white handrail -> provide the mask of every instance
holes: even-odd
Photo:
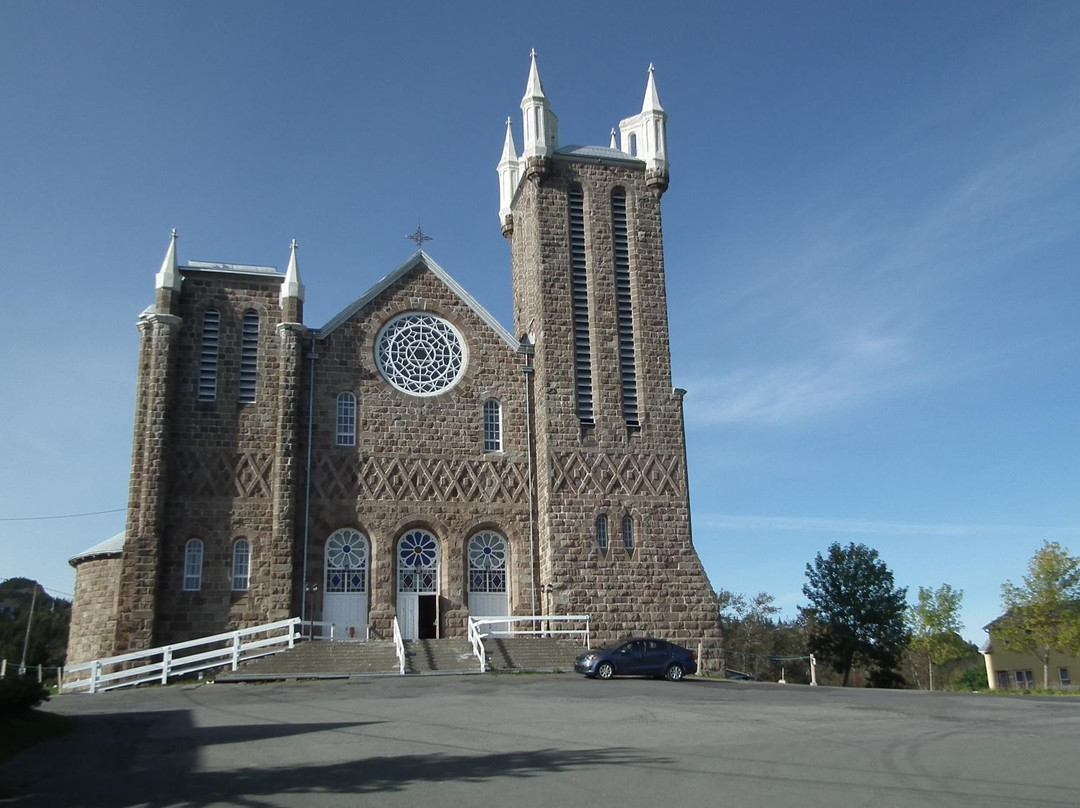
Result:
[[[475,631],[478,640],[491,636],[542,636],[546,637],[567,636],[581,636],[583,647],[590,648],[590,615],[540,615],[518,616],[485,616],[468,618],[470,641]],[[572,628],[560,629],[550,628],[553,623],[557,624],[576,623],[584,623],[584,628]],[[522,623],[540,624],[539,628],[527,629],[517,629],[511,625]],[[506,626],[496,631],[482,631],[480,627],[493,625]]]
[[[399,671],[399,675],[405,675],[405,654],[404,645],[397,617],[393,617],[393,638],[398,659]]]
[[[94,660],[65,668],[64,691],[85,690],[90,693],[151,682],[166,684],[170,678],[214,668],[229,668],[235,671],[241,662],[275,653],[279,650],[294,647],[301,618],[292,618],[275,622],[131,653]],[[267,635],[258,639],[249,639],[255,635]],[[75,676],[81,673],[88,674],[82,678]]]
[[[486,651],[479,631],[477,622],[470,617],[467,624],[467,635],[472,647],[474,655],[477,657],[481,673],[486,672]]]

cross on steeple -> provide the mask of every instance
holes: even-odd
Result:
[[[433,240],[432,238],[424,234],[422,230],[419,221],[417,228],[414,233],[406,235],[405,238],[412,240],[416,243],[418,249],[421,249],[424,242]]]

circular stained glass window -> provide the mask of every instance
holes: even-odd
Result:
[[[413,312],[396,316],[381,329],[376,341],[376,358],[380,372],[386,381],[400,391],[417,396],[434,396],[447,390],[459,380],[465,368],[465,348],[463,339],[453,325],[438,316],[423,312]]]

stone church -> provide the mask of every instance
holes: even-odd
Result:
[[[68,661],[84,661],[296,616],[333,624],[338,639],[390,638],[395,617],[405,639],[465,636],[467,616],[589,614],[596,639],[651,633],[688,644],[720,641],[714,593],[692,543],[682,391],[672,388],[660,203],[669,181],[665,116],[650,66],[642,110],[613,129],[609,147],[563,145],[533,57],[523,100],[523,152],[518,155],[509,118],[498,173],[501,233],[510,244],[514,322],[508,331],[423,250],[417,252],[319,328],[303,323],[304,294],[295,241],[285,274],[268,267],[178,261],[175,231],[156,279],[155,301],[138,319],[140,344],[126,531],[75,557],[76,581]]]

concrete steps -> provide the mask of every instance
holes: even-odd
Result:
[[[580,644],[567,641],[547,638],[525,637],[521,638],[488,638],[484,640],[488,671],[534,671],[539,672],[572,671],[575,657],[585,650]]]
[[[290,679],[342,678],[399,674],[398,661],[393,642],[308,641],[299,643],[295,648],[245,663],[237,671],[218,674],[216,682],[231,682]],[[560,640],[537,638],[489,638],[484,640],[489,671],[571,671],[575,656],[583,650],[579,645]],[[407,675],[474,674],[481,672],[469,641],[462,638],[405,641],[405,671]]]

